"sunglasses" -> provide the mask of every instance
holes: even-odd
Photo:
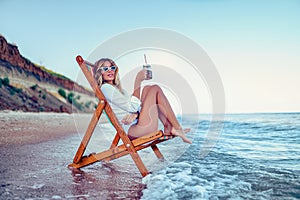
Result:
[[[109,70],[116,71],[117,67],[115,66],[111,66],[109,67],[105,66],[100,68],[103,72],[107,72]]]

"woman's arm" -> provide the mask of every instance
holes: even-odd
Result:
[[[140,116],[139,115],[138,113],[131,113],[133,114],[128,114],[123,118],[121,122],[126,125],[130,124],[131,123]]]
[[[134,84],[134,90],[132,95],[138,98],[139,100],[141,96],[140,92],[141,93],[140,91],[141,89],[141,82],[146,79],[147,73],[147,71],[146,70],[142,70],[140,71],[139,71],[136,77]]]

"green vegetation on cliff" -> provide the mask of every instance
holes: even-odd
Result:
[[[37,67],[41,69],[41,70],[46,72],[51,75],[64,79],[72,81],[70,80],[72,79],[70,79],[67,77],[63,75],[58,73],[46,68],[45,66],[42,66],[35,63],[32,63]]]

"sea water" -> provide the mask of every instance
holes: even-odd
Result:
[[[199,120],[198,116],[186,116],[182,118],[183,127],[192,126],[192,134],[194,138],[193,142],[178,159],[171,162],[165,167],[155,171],[150,175],[146,176],[142,181],[148,186],[143,191],[142,199],[256,199],[300,199],[300,113],[273,113],[271,114],[230,114],[225,116],[223,122],[223,127],[215,145],[206,156],[202,157],[200,155],[201,146],[205,146],[205,138],[209,133],[208,129],[211,122],[209,117],[203,117]],[[165,154],[166,159],[175,151]],[[180,139],[176,142],[180,143]]]

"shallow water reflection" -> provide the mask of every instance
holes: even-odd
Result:
[[[0,146],[1,156],[1,161],[0,172],[1,176],[0,199],[112,199],[139,198],[145,185],[141,183],[141,177],[131,160],[123,158],[129,162],[112,162],[104,164],[98,163],[87,167],[82,170],[74,169],[70,169],[66,166],[73,160],[74,153],[76,152],[80,139],[77,134],[58,140],[35,144],[19,146]]]

